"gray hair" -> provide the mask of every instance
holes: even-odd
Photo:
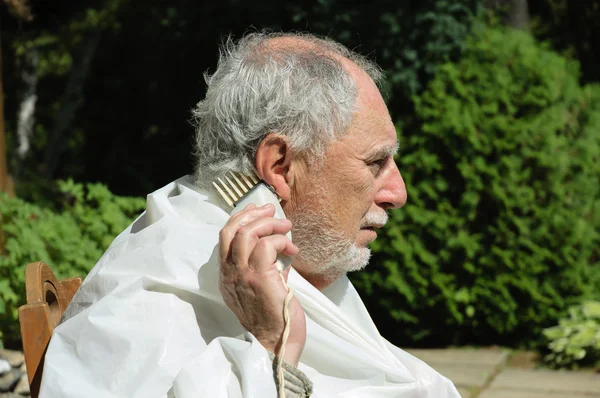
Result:
[[[208,87],[205,99],[199,102],[193,110],[193,119],[196,129],[196,180],[200,187],[207,188],[213,180],[231,171],[244,173],[255,172],[254,161],[257,149],[263,138],[271,132],[285,135],[294,154],[321,161],[329,143],[344,134],[352,118],[357,96],[356,82],[340,61],[340,57],[350,60],[362,69],[377,83],[382,75],[380,68],[370,60],[351,51],[342,45],[331,40],[302,33],[251,33],[234,43],[230,36],[222,47],[216,71],[211,75],[204,75]],[[300,39],[296,44],[278,46],[267,42],[276,38]]]

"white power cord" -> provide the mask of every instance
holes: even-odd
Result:
[[[290,325],[289,304],[293,297],[293,293],[286,282],[282,272],[280,270],[280,275],[283,283],[288,292],[286,297],[284,301],[284,328],[281,345],[278,355],[277,370],[277,374],[279,385],[279,398],[285,398],[284,373],[282,365],[283,359],[285,352],[285,348],[290,331]]]

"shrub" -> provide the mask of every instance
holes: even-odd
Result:
[[[104,186],[99,184],[76,184],[71,181],[59,182],[63,206],[62,211],[56,211],[0,194],[0,222],[2,238],[0,261],[0,332],[7,341],[18,339],[19,331],[17,319],[19,306],[25,303],[25,268],[28,263],[41,260],[50,265],[57,277],[85,276],[94,265],[117,234],[121,232],[144,207],[144,200],[140,198],[121,197],[115,196]]]
[[[399,131],[401,154],[396,161],[406,181],[409,200],[403,209],[392,213],[389,225],[373,246],[374,256],[370,271],[352,276],[365,297],[382,332],[398,344],[505,344],[529,347],[542,343],[542,329],[555,323],[568,306],[585,298],[599,297],[600,287],[600,87],[579,85],[577,64],[554,53],[523,32],[498,28],[489,28],[472,35],[460,61],[439,66],[435,76],[421,96],[415,98],[416,110],[415,121]]]
[[[559,325],[544,330],[545,337],[549,340],[548,348],[551,352],[545,356],[545,361],[550,367],[557,368],[576,368],[582,366],[591,366],[600,367],[600,302],[596,301],[589,301],[580,305],[569,308],[569,317],[559,320]]]

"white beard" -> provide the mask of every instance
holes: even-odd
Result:
[[[363,248],[358,247],[355,242],[344,236],[335,225],[333,218],[327,211],[316,213],[311,209],[303,206],[290,216],[293,225],[292,238],[295,245],[300,249],[296,257],[305,264],[310,264],[312,273],[318,274],[326,279],[333,280],[349,272],[361,270],[367,266],[372,251],[367,247]],[[368,213],[362,221],[362,226],[368,226],[376,224],[385,224],[388,215],[383,211],[379,213]]]

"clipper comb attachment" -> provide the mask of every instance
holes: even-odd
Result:
[[[233,207],[249,192],[262,181],[252,172],[246,175],[239,173],[229,172],[228,175],[224,176],[224,180],[220,178],[213,182],[213,185],[225,201],[232,207]]]

